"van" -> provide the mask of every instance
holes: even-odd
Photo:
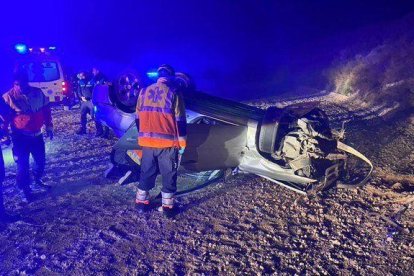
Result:
[[[48,97],[49,101],[58,103],[63,101],[71,96],[71,92],[69,90],[69,84],[65,77],[65,75],[59,58],[51,53],[47,52],[43,47],[39,51],[35,51],[30,47],[31,51],[19,60],[17,65],[17,69],[27,72],[29,84],[34,87],[40,88],[46,97]]]

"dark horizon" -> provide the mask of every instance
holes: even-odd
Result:
[[[309,2],[269,1],[241,1],[216,1],[197,4],[191,1],[166,2],[156,1],[149,4],[141,4],[130,1],[72,1],[24,1],[6,4],[0,22],[5,28],[0,29],[0,53],[4,57],[0,70],[2,77],[0,87],[8,87],[8,73],[12,68],[14,56],[13,45],[19,42],[34,46],[57,46],[64,54],[65,63],[76,70],[86,70],[96,64],[112,78],[128,67],[144,73],[163,63],[169,63],[179,71],[186,72],[192,76],[201,90],[229,97],[252,98],[252,91],[256,96],[284,92],[296,85],[298,75],[329,62],[326,49],[312,49],[313,45],[357,30],[372,25],[382,24],[401,18],[414,10],[414,3],[407,1],[363,1],[329,1],[325,0]],[[323,57],[315,62],[315,56]]]

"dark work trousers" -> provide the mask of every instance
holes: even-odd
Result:
[[[12,133],[12,140],[13,146],[12,150],[14,159],[17,164],[17,172],[16,181],[19,188],[26,192],[30,191],[31,178],[30,177],[30,155],[32,155],[34,161],[33,174],[35,179],[40,179],[43,175],[45,167],[45,145],[42,134],[35,136],[30,136],[22,134],[16,133]]]
[[[160,149],[145,147],[143,147],[143,153],[141,163],[141,169],[140,180],[138,188],[145,191],[149,191],[150,189],[154,188],[158,169],[162,177],[162,192],[167,193],[175,193],[177,189],[177,180],[178,158],[178,148],[168,148]]]
[[[80,107],[81,113],[81,128],[84,130],[86,130],[87,118],[87,114],[88,114],[94,119],[96,127],[96,132],[99,133],[103,133],[103,127],[102,123],[98,120],[95,119],[94,112],[93,107],[94,109],[93,103],[89,100],[87,101],[81,101]],[[106,127],[105,130],[106,132]]]

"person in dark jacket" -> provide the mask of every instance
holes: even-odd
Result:
[[[92,97],[92,91],[90,87],[88,86],[88,82],[86,78],[86,73],[82,72],[77,75],[78,81],[77,89],[76,93],[79,98],[80,102],[80,112],[81,114],[80,119],[80,123],[81,125],[79,129],[76,133],[77,134],[81,135],[86,133],[87,115],[89,114],[93,119],[93,105],[91,101]]]
[[[96,68],[92,68],[92,79],[87,80],[85,72],[78,73],[78,88],[77,93],[81,103],[80,105],[81,113],[81,126],[76,133],[80,135],[86,134],[87,115],[89,114],[95,121],[96,131],[96,137],[103,137],[107,138],[109,134],[109,131],[108,127],[102,125],[100,121],[95,119],[94,112],[94,106],[92,102],[92,97],[94,88],[98,85],[102,85],[106,83],[106,77]]]
[[[101,85],[108,84],[108,82],[106,76],[100,72],[100,71],[97,67],[93,67],[92,70],[92,78],[89,82],[89,84],[92,88],[92,92],[97,85]],[[105,125],[104,125],[98,120],[96,120],[97,134],[96,136],[105,138],[109,138],[109,128]]]
[[[29,160],[31,154],[34,160],[34,166],[33,171],[35,183],[40,187],[49,189],[51,187],[44,184],[41,179],[43,175],[45,167],[45,144],[41,130],[44,125],[46,128],[46,135],[53,140],[53,127],[50,107],[46,98],[41,89],[33,87],[28,84],[27,74],[24,72],[19,72],[15,75],[13,88],[3,95],[3,100],[11,110],[10,115],[6,117],[6,129],[10,124],[12,133],[11,135],[13,146],[12,150],[14,159],[17,164],[17,174],[16,181],[19,188],[22,189],[25,196],[28,201],[34,200],[35,196],[31,190],[30,165]]]
[[[175,82],[175,73],[173,68],[168,65],[163,65],[158,68],[158,78],[157,82],[142,90],[139,95],[136,110],[137,115],[138,143],[142,148],[142,154],[140,180],[136,197],[136,202],[137,206],[140,211],[147,211],[149,204],[149,190],[155,186],[155,181],[158,171],[162,174],[162,205],[161,209],[167,217],[173,216],[176,212],[176,208],[174,196],[177,189],[177,171],[179,164],[180,157],[184,152],[186,145],[186,113],[183,98],[180,91],[178,91]]]

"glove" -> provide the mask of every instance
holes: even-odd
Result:
[[[54,135],[53,130],[49,129],[50,130],[46,130],[46,137],[47,137],[51,140],[53,140]]]
[[[178,152],[180,154],[178,155],[183,155],[185,150],[185,147],[181,147]]]

